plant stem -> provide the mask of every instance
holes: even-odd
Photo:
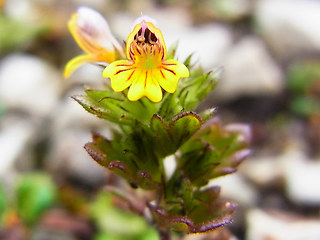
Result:
[[[166,231],[158,228],[158,230],[157,228],[159,234],[160,240],[171,240],[171,235],[169,230]]]

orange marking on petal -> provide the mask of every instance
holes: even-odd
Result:
[[[163,69],[170,72],[175,75],[177,74],[173,71],[173,70],[165,68],[164,66]]]
[[[165,79],[165,77],[161,69],[160,68],[160,72],[163,78]]]
[[[129,81],[133,75],[134,73],[134,71],[132,71],[132,72],[126,81]]]
[[[166,63],[163,63],[163,65],[168,66],[176,66],[178,64],[174,63],[168,63],[170,64]]]
[[[147,82],[148,71],[146,71],[146,74],[144,84],[144,88],[146,88]]]
[[[125,69],[119,70],[113,75],[116,75],[122,72],[126,72],[125,71],[136,69],[134,68],[128,68],[130,69]]]
[[[131,64],[125,65],[127,64],[118,64],[114,66],[121,67],[127,67],[131,66]]]

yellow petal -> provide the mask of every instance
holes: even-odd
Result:
[[[66,65],[64,69],[64,70],[63,74],[64,78],[68,78],[72,73],[84,63],[91,62],[95,62],[96,60],[93,56],[86,54],[84,54],[76,57],[70,60]]]
[[[189,72],[187,67],[182,63],[178,61],[173,59],[169,59],[169,60],[164,61],[162,67],[158,70],[154,70],[154,76],[157,80],[162,88],[166,91],[170,93],[172,93],[176,91],[177,85],[180,78],[187,77],[189,76]]]
[[[129,89],[128,94],[128,99],[131,101],[136,101],[145,96],[149,98],[152,102],[157,102],[161,101],[162,97],[162,92],[160,87],[157,81],[154,80],[152,76],[151,71],[143,71],[139,70],[141,71],[137,71],[138,73],[135,77],[131,86]]]
[[[111,32],[109,27],[102,15],[92,9],[85,7],[80,7],[77,13],[73,14],[71,18],[68,23],[68,27],[73,37],[79,46],[87,53],[92,55],[96,57],[96,61],[104,61],[109,63],[117,59],[117,55],[123,55],[122,48],[118,42],[114,37]]]
[[[130,86],[133,81],[134,77],[136,77],[137,73],[135,70],[135,68],[132,64],[132,63],[127,60],[118,60],[108,65],[104,70],[102,74],[102,76],[106,78],[110,78],[111,82],[111,86],[114,91],[117,92],[123,91],[125,89]]]
[[[163,54],[162,58],[165,59],[166,57],[167,52],[166,47],[163,36],[161,30],[154,25],[151,21],[150,18],[146,18],[142,16],[137,19],[136,22],[138,22],[134,27],[127,39],[126,46],[126,50],[127,58],[130,59],[130,46],[132,42],[133,42],[135,37],[141,28],[147,28],[153,33],[154,33],[159,42],[163,49]]]
[[[148,72],[151,76],[148,77],[146,81],[145,96],[151,100],[151,101],[156,102],[160,102],[162,98],[162,91],[160,87],[158,82],[156,80],[151,73],[151,71],[148,71]]]

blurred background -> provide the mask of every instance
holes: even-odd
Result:
[[[207,71],[219,69],[221,76],[218,86],[200,108],[218,107],[218,115],[223,123],[249,123],[252,128],[252,156],[242,164],[238,172],[211,183],[221,185],[223,197],[237,202],[239,206],[232,223],[219,233],[191,236],[187,239],[316,240],[320,238],[320,1],[313,0],[110,0],[0,0],[0,224],[0,239],[100,239],[157,239],[156,234],[140,218],[113,208],[108,194],[100,191],[107,182],[108,177],[104,169],[91,160],[83,148],[84,143],[90,141],[92,129],[108,135],[108,127],[105,121],[95,118],[81,108],[70,96],[82,93],[84,85],[99,89],[108,81],[101,77],[102,68],[88,64],[79,69],[68,79],[62,79],[63,67],[68,60],[82,52],[73,39],[67,28],[67,21],[79,6],[89,6],[102,13],[106,18],[113,32],[121,42],[126,39],[135,18],[143,14],[155,19],[163,33],[168,47],[178,42],[177,58],[183,60],[192,52],[194,64],[199,64]]]

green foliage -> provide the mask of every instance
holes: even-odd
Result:
[[[177,161],[180,168],[193,184],[199,187],[206,185],[210,179],[218,177],[235,172],[239,164],[247,157],[250,152],[247,148],[249,140],[248,129],[245,125],[240,125],[228,126],[224,128],[221,126],[219,122],[215,122],[196,133],[194,137],[181,148],[181,154]],[[197,168],[197,172],[193,170]]]
[[[13,50],[18,49],[27,44],[31,42],[40,35],[47,31],[47,27],[41,24],[37,25],[33,25],[18,21],[18,20],[11,19],[0,13],[0,55],[1,55]]]
[[[115,93],[109,86],[104,91],[85,90],[86,95],[72,97],[89,112],[112,123],[113,134],[110,139],[104,137],[97,133],[93,133],[92,142],[86,144],[85,148],[91,157],[99,164],[125,179],[134,188],[139,188],[151,192],[156,201],[139,200],[144,207],[149,209],[158,228],[164,230],[173,229],[179,232],[194,233],[206,232],[220,227],[232,221],[231,216],[237,205],[219,199],[220,187],[203,188],[209,180],[235,172],[239,164],[248,156],[249,130],[247,126],[239,125],[234,125],[223,127],[213,116],[216,109],[209,109],[199,113],[193,111],[216,85],[217,81],[217,75],[215,71],[204,73],[202,69],[190,66],[191,56],[184,62],[190,71],[190,77],[180,81],[174,94],[164,93],[163,100],[159,103],[153,103],[145,98],[135,102],[130,102],[127,98],[125,93]],[[111,208],[104,212],[97,209],[94,216],[98,219],[109,218],[119,222],[118,226],[128,225],[120,222],[125,220],[117,210]],[[171,177],[167,180],[163,160],[169,155],[174,155],[177,166],[175,171]],[[101,200],[101,206],[110,204],[110,196],[106,196]],[[97,239],[110,239],[104,234],[110,234],[111,231],[98,236]],[[116,232],[126,231],[121,226]],[[171,50],[172,57],[175,51]],[[130,197],[126,200],[130,203]]]
[[[116,93],[108,85],[104,91],[97,91],[88,89],[85,91],[86,95],[74,96],[73,97],[84,109],[100,118],[102,118],[117,124],[123,128],[135,128],[137,122],[147,125],[150,125],[150,120],[155,113],[167,120],[171,119],[176,115],[184,111],[192,111],[198,105],[200,101],[204,99],[211,90],[216,86],[217,80],[216,72],[203,73],[201,67],[190,71],[190,77],[185,79],[181,80],[175,93],[174,94],[164,93],[163,100],[159,103],[153,103],[144,97],[141,100],[134,102],[129,101],[125,95],[125,93]]]
[[[50,177],[47,175],[39,173],[34,173],[22,176],[17,186],[17,212],[21,219],[27,224],[34,224],[41,216],[43,212],[47,209],[52,206],[55,200],[56,193],[56,189],[54,184]]]
[[[290,92],[291,90],[292,98],[290,104],[291,110],[295,113],[302,116],[310,116],[315,114],[320,113],[320,62],[315,60],[314,61],[310,60],[310,61],[299,62],[291,65],[288,72],[288,85]]]
[[[3,216],[5,209],[5,195],[3,191],[2,185],[0,183],[0,224],[1,224],[3,219],[4,215]]]
[[[123,240],[127,239],[138,240],[143,239],[154,240],[158,239],[156,231],[150,228],[144,218],[132,213],[118,208],[114,208],[112,203],[113,199],[111,194],[106,192],[100,192],[97,197],[97,198],[91,205],[91,209],[90,214],[92,218],[96,224],[99,232],[95,239],[98,240]]]

